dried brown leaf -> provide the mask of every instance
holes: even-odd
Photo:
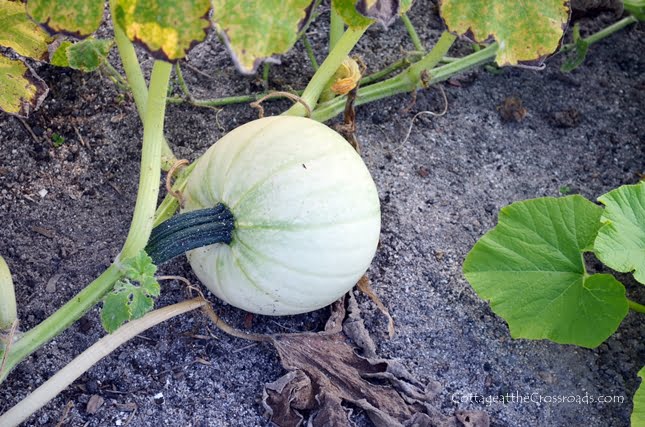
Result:
[[[446,416],[432,406],[431,401],[437,394],[440,387],[436,382],[421,383],[399,363],[376,357],[374,344],[364,325],[356,302],[351,294],[346,308],[343,300],[334,304],[331,316],[323,332],[274,335],[271,340],[279,354],[283,367],[290,372],[278,380],[265,386],[263,404],[273,423],[279,426],[299,426],[305,422],[312,427],[350,425],[348,413],[352,407],[361,409],[377,427],[405,426],[472,427],[485,427],[489,425],[488,414],[478,411],[459,411],[451,416]],[[349,340],[360,346],[363,356],[357,354],[357,350]],[[304,414],[309,414],[307,421]]]

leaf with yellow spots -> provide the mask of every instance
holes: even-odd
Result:
[[[269,57],[285,53],[292,48],[298,38],[299,32],[308,19],[311,12],[312,0],[265,0],[260,3],[255,0],[213,0],[213,21],[219,33],[223,38],[238,69],[245,74],[251,74],[255,72],[262,61]]]
[[[208,14],[211,6],[209,0],[178,1],[174,0],[115,0],[114,15],[114,20],[124,31],[130,40],[140,43],[156,58],[171,62],[175,62],[179,59],[183,58],[192,47],[205,39],[209,27]]]
[[[412,4],[412,0],[332,0],[332,6],[348,26],[356,28],[367,26],[376,21],[386,26],[392,23],[396,17],[404,13],[409,10]]]
[[[2,89],[0,92],[0,110],[22,117],[26,117],[33,111],[39,108],[41,104],[48,92],[47,86],[42,79],[35,74],[28,66],[21,61],[10,59],[0,55],[0,86]]]
[[[499,47],[497,52],[496,61],[499,66],[523,64],[528,65],[539,65],[547,57],[557,50],[561,42],[570,14],[567,0],[440,0],[440,13],[450,32],[465,36],[477,42],[483,42],[492,38],[498,42]]]
[[[86,37],[95,32],[98,28],[102,20],[105,5],[103,0],[28,0],[27,7],[28,14],[38,23],[52,33],[60,33],[69,34],[81,38]]]
[[[0,46],[12,48],[16,52],[21,55],[40,60],[46,59],[48,50],[48,45],[51,41],[50,36],[28,17],[24,3],[4,0],[0,0]]]

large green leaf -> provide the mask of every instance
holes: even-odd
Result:
[[[90,72],[96,70],[106,59],[112,45],[114,41],[103,39],[97,39],[90,37],[76,43],[72,43],[68,41],[62,42],[50,58],[50,64],[63,67],[68,67],[86,72]]]
[[[44,81],[39,77],[25,64],[21,61],[17,60],[13,60],[0,55],[0,110],[22,117],[26,117],[33,111],[39,108],[48,93],[48,88]]]
[[[85,37],[95,32],[101,23],[105,4],[103,0],[28,0],[27,6],[27,10],[30,16],[48,30],[53,33],[63,33],[73,35],[79,37]]]
[[[51,41],[50,36],[36,24],[30,20],[26,12],[24,3],[5,0],[0,0],[0,46],[9,47],[21,55],[40,60],[46,59],[48,45]]]
[[[262,60],[273,55],[283,54],[293,47],[297,39],[299,31],[306,22],[311,11],[312,0],[266,0],[260,3],[255,0],[213,0],[213,21],[219,33],[223,37],[236,65],[241,72],[247,74],[254,73]]]
[[[600,220],[603,225],[600,229],[594,244],[594,250],[597,257],[606,265],[619,272],[633,272],[635,280],[645,284],[645,181],[638,184],[622,186],[602,196],[598,200],[606,207]]]
[[[579,195],[560,198],[541,198],[515,203],[500,210],[498,225],[479,240],[468,255],[463,268],[465,276],[479,295],[491,302],[491,308],[508,322],[513,338],[548,339],[560,343],[567,343],[592,348],[597,346],[615,331],[629,309],[623,285],[610,275],[603,274],[587,275],[582,254],[590,249],[600,226],[601,208]]]
[[[499,46],[496,59],[497,65],[516,65],[520,63],[539,63],[558,48],[569,18],[568,0],[440,0],[440,13],[450,31],[460,35],[465,35],[478,42],[483,42],[492,37],[498,42]]]
[[[645,427],[645,366],[638,373],[638,375],[641,379],[641,383],[633,398],[633,409],[631,417],[631,427]]]
[[[139,42],[156,58],[172,62],[184,57],[193,46],[205,39],[207,31],[210,25],[208,15],[211,5],[209,0],[178,1],[172,0],[115,0],[114,14],[116,22],[124,31],[130,40]]]

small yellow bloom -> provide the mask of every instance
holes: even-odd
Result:
[[[358,63],[354,59],[347,57],[343,62],[334,75],[332,80],[333,82],[330,88],[336,95],[345,95],[357,86],[358,82],[362,76]]]

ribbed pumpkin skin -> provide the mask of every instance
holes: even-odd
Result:
[[[231,211],[236,219],[231,245],[217,244],[188,252],[188,259],[198,278],[218,297],[234,306],[255,313],[267,315],[286,315],[308,312],[328,305],[348,291],[367,269],[375,253],[380,233],[380,206],[376,187],[361,158],[342,136],[324,125],[312,120],[298,117],[277,116],[259,119],[237,128],[218,141],[199,160],[184,191],[185,212],[224,203]]]

